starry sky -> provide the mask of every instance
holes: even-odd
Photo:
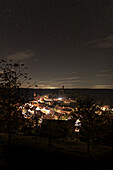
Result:
[[[38,88],[61,88],[64,84],[65,88],[113,88],[113,0],[0,0],[0,58],[12,59],[16,61],[24,62],[28,69],[27,71],[32,78],[32,82],[37,81]]]

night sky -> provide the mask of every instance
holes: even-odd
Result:
[[[66,89],[67,88],[113,88],[113,0],[0,0],[0,58],[11,59],[24,62],[28,68],[27,72],[29,73],[32,78],[32,82],[37,81],[37,85],[41,88],[59,88],[64,85]]]

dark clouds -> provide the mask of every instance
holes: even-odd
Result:
[[[28,1],[20,0],[1,0],[0,11],[0,56],[24,61],[27,66],[29,67],[29,71],[34,81],[38,80],[40,87],[59,87],[64,84],[67,87],[88,87],[92,88],[103,87],[109,88],[113,87],[113,81],[112,77],[113,67],[113,52],[112,48],[113,42],[113,2],[110,0],[67,0],[63,1],[59,0],[26,0]],[[110,69],[111,80],[106,76],[96,76],[100,74],[100,70],[106,70]],[[73,79],[73,77],[79,77],[77,80]]]

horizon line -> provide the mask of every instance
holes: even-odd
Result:
[[[30,89],[39,90],[73,90],[77,89],[82,90],[113,90],[113,88],[65,88],[63,89],[62,87],[60,88],[26,88],[28,87],[24,88],[25,89]]]

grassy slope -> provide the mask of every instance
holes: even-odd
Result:
[[[70,169],[68,170],[75,169],[81,169],[85,168],[90,169],[109,169],[112,165],[112,169],[113,167],[112,161],[113,157],[112,152],[112,148],[107,146],[103,146],[97,145],[91,147],[91,151],[89,155],[86,151],[86,143],[82,142],[77,142],[76,139],[72,141],[73,140],[69,140],[66,142],[61,141],[63,140],[52,140],[52,146],[51,151],[48,151],[48,140],[43,138],[39,138],[35,139],[35,137],[31,136],[19,136],[13,135],[12,139],[12,143],[10,147],[7,144],[7,136],[6,134],[2,134],[0,145],[0,169],[31,169],[36,168],[34,169],[39,169],[39,167],[42,169],[48,168],[51,169]]]

